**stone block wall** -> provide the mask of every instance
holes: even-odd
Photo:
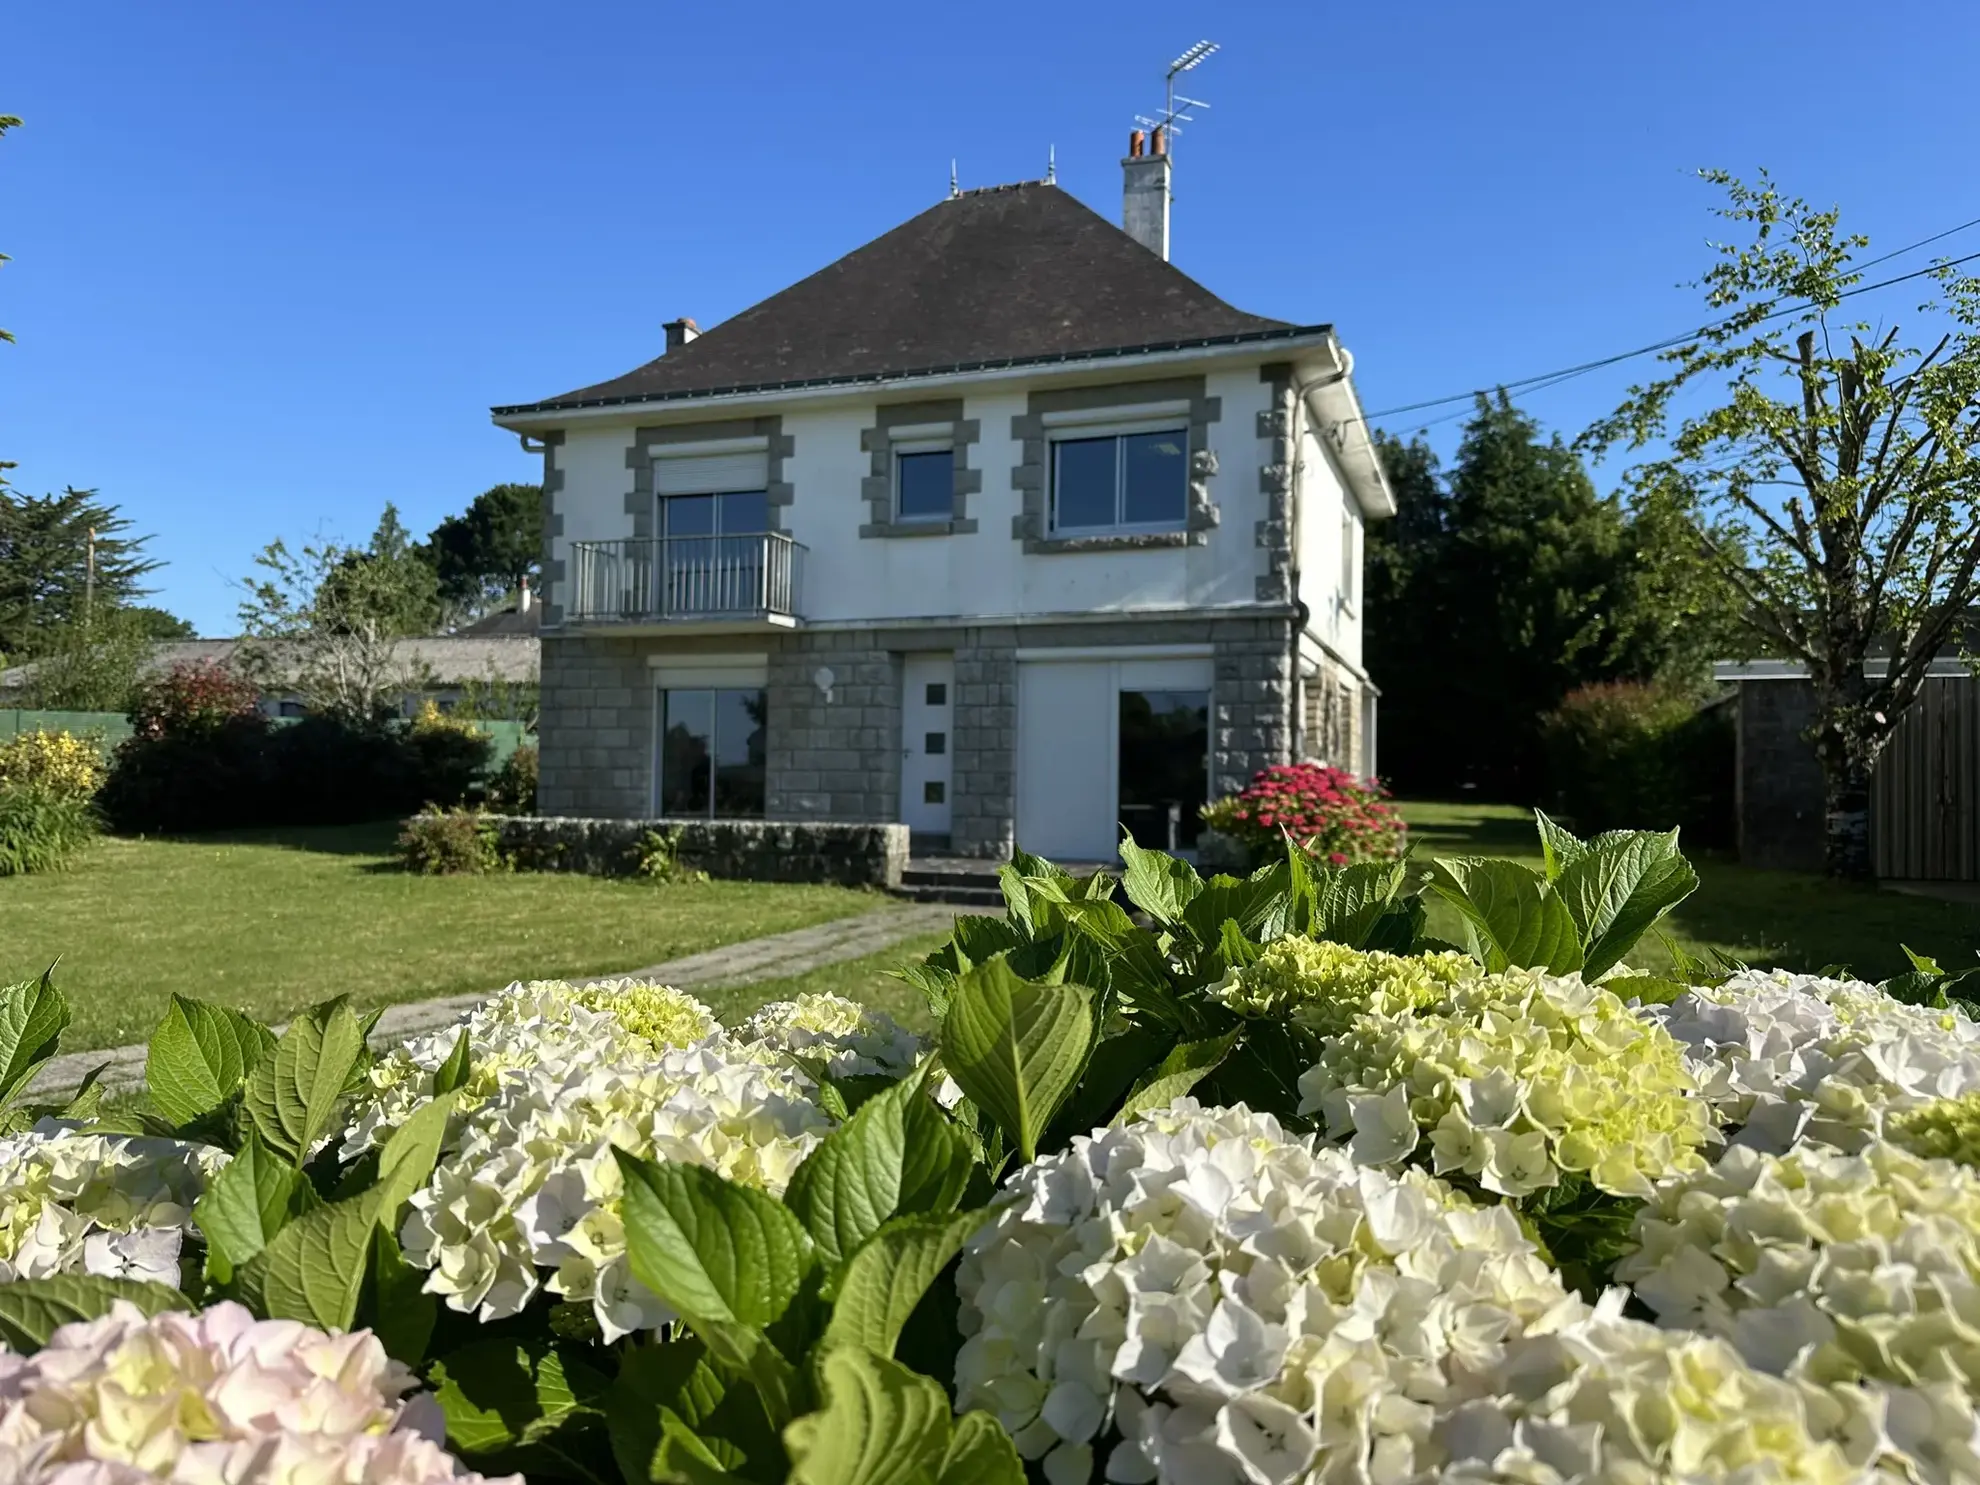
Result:
[[[499,845],[505,855],[520,858],[524,869],[569,871],[595,875],[625,875],[632,869],[647,831],[678,832],[677,853],[681,863],[719,878],[787,882],[828,882],[855,886],[898,887],[909,855],[908,829],[905,825],[858,822],[550,817],[494,817]]]
[[[586,636],[545,637],[541,657],[541,705],[539,725],[539,807],[555,815],[638,816],[649,811],[653,710],[653,693],[646,660],[648,643],[634,638]]]
[[[1813,721],[1814,701],[1811,685],[1804,680],[1747,681],[1739,685],[1736,793],[1739,855],[1743,865],[1771,869],[1818,871],[1823,866],[1824,792],[1821,771],[1812,745],[1803,734]]]
[[[804,632],[782,637],[769,659],[766,813],[774,819],[888,821],[898,817],[900,792],[901,676],[899,656],[882,647],[882,637],[866,632]],[[833,678],[829,697],[815,682],[819,669],[830,669]]]
[[[1291,619],[1223,619],[1212,628],[1215,666],[1211,744],[1210,798],[1214,799],[1241,790],[1260,768],[1291,761],[1294,687]]]
[[[971,629],[954,652],[955,687],[951,822],[951,849],[956,855],[1009,859],[1015,834],[1015,767],[1017,712],[1016,630],[1012,629]]]

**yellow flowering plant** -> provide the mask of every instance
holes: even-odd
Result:
[[[0,745],[0,789],[25,787],[45,790],[64,799],[93,800],[107,774],[98,741],[69,732],[38,729],[17,734]]]

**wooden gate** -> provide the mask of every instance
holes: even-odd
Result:
[[[1980,881],[1980,683],[1969,676],[1927,678],[1915,703],[1900,722],[1877,765],[1873,776],[1871,818],[1873,861],[1879,879]]]

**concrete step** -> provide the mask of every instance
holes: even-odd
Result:
[[[904,884],[893,894],[916,903],[936,903],[1000,913],[1006,906],[1001,892],[994,887],[986,888],[957,884]]]

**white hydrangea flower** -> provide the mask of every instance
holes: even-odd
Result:
[[[530,1069],[545,1061],[617,1062],[699,1042],[720,1029],[707,1005],[677,989],[627,978],[579,986],[560,981],[519,982],[475,1007],[452,1026],[408,1041],[376,1061],[356,1102],[340,1155],[350,1161],[384,1140],[404,1119],[433,1096],[434,1076],[454,1050],[463,1027],[469,1035],[470,1078],[461,1091],[461,1110],[471,1110],[494,1092],[508,1072]]]
[[[1647,1008],[1685,1048],[1687,1064],[1722,1125],[1741,1127],[1735,1142],[1778,1152],[1807,1139],[1854,1151],[1881,1133],[1886,1116],[1980,1090],[1980,1025],[1961,1012],[1905,1005],[1869,984],[1775,971],[1744,971],[1717,987],[1694,989],[1668,1006]]]
[[[121,1301],[103,1319],[60,1327],[46,1346],[27,1358],[0,1353],[0,1476],[14,1485],[130,1485],[162,1479],[196,1485],[493,1485],[460,1466],[443,1448],[444,1420],[429,1397],[404,1398],[416,1381],[368,1332],[330,1335],[293,1321],[255,1321],[245,1308],[227,1301],[197,1315],[170,1312],[150,1319]]]
[[[767,1004],[749,1017],[735,1035],[770,1052],[823,1060],[827,1074],[834,1078],[857,1076],[905,1077],[923,1052],[922,1040],[882,1012],[832,994],[812,993],[787,1001]]]
[[[996,1218],[969,1242],[958,1276],[964,1344],[955,1364],[959,1409],[989,1409],[1052,1482],[1082,1480],[1097,1457],[1110,1481],[1207,1485],[1357,1477],[1371,1459],[1376,1478],[1403,1480],[1436,1461],[1430,1444],[1435,1402],[1457,1386],[1492,1375],[1512,1338],[1569,1324],[1586,1309],[1538,1256],[1507,1207],[1476,1208],[1441,1182],[1414,1170],[1396,1174],[1357,1166],[1345,1152],[1287,1135],[1272,1117],[1182,1101],[1122,1128],[1098,1132],[1019,1171],[1009,1183]]]
[[[86,1133],[74,1122],[44,1118],[29,1132],[0,1138],[0,1282],[78,1272],[180,1285],[179,1254],[195,1200],[228,1157],[216,1148],[161,1138]]]
[[[832,1122],[809,1096],[814,1087],[794,1069],[769,1063],[718,1034],[691,1046],[614,1062],[592,1055],[543,1057],[531,1068],[509,1070],[493,1093],[464,1119],[455,1148],[440,1160],[427,1187],[413,1196],[401,1239],[409,1262],[431,1271],[424,1286],[458,1310],[478,1312],[484,1321],[515,1314],[543,1287],[567,1300],[588,1302],[607,1338],[659,1327],[674,1318],[630,1273],[618,1208],[621,1186],[612,1146],[646,1157],[697,1164],[778,1194]]]
[[[1615,1271],[1666,1324],[1724,1337],[1760,1370],[1830,1388],[1867,1386],[1889,1416],[1883,1426],[1924,1480],[1980,1480],[1973,1407],[1980,1385],[1980,1174],[1950,1161],[1923,1158],[1881,1141],[1853,1154],[1806,1144],[1782,1156],[1738,1146],[1709,1170],[1665,1184],[1636,1220],[1637,1249]],[[1948,1409],[1967,1420],[1966,1430],[1948,1436],[1937,1421]]]
[[[1322,1047],[1317,1064],[1299,1077],[1300,1113],[1322,1114],[1329,1139],[1349,1141],[1356,1161],[1385,1166],[1416,1156],[1437,1174],[1468,1178],[1486,1190],[1517,1199],[1560,1183],[1564,1173],[1584,1173],[1594,1186],[1612,1194],[1642,1196],[1665,1175],[1702,1166],[1700,1148],[1717,1140],[1706,1105],[1696,1099],[1679,1047],[1660,1025],[1601,986],[1527,970],[1423,984],[1417,997],[1347,1020]]]
[[[1837,1398],[1757,1372],[1723,1341],[1620,1318],[1619,1292],[1582,1321],[1552,1334],[1516,1340],[1485,1394],[1463,1398],[1442,1409],[1433,1431],[1433,1448],[1447,1459],[1435,1478],[1450,1485],[1561,1485],[1578,1481],[1649,1485],[1653,1482],[1792,1482],[1796,1485],[1855,1485],[1902,1480],[1863,1415],[1852,1415]]]

